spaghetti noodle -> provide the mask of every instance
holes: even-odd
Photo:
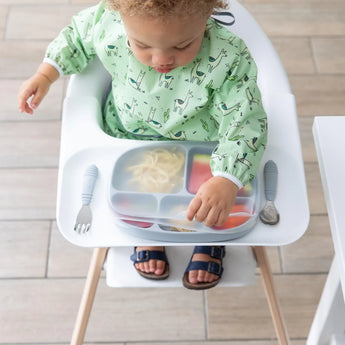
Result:
[[[127,170],[133,175],[129,180],[130,186],[135,187],[136,191],[152,193],[172,193],[180,190],[183,182],[185,157],[184,153],[174,148],[168,150],[163,148],[159,148],[145,152],[141,157],[141,161],[139,164],[128,167]]]

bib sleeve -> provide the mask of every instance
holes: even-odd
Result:
[[[267,142],[267,117],[262,105],[260,92],[256,82],[257,80],[257,69],[256,65],[243,41],[240,39],[239,48],[239,52],[234,60],[222,85],[218,90],[214,90],[213,98],[210,110],[211,114],[219,124],[219,143],[213,152],[211,158],[211,169],[214,176],[221,176],[226,177],[234,182],[240,188],[252,180],[255,176]]]
[[[43,61],[49,63],[59,71],[60,75],[68,75],[81,72],[96,55],[93,42],[93,35],[94,27],[104,11],[104,5],[102,1],[99,5],[88,8],[82,11],[73,17],[70,25],[66,26],[54,40],[49,44]]]

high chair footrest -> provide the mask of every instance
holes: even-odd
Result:
[[[143,278],[136,272],[130,259],[133,249],[132,247],[118,247],[110,248],[107,258],[106,271],[106,277],[107,285],[111,287],[182,287],[182,278],[191,256],[193,252],[193,246],[167,246],[166,251],[170,265],[170,274],[169,278],[163,281],[154,281]],[[256,263],[251,247],[227,246],[227,254],[223,260],[224,272],[221,280],[218,286],[246,286],[254,284]]]

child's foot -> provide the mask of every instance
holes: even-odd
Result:
[[[134,252],[132,256],[131,255],[131,260],[134,261],[134,265],[139,274],[149,279],[166,279],[169,275],[169,266],[164,247],[152,246],[148,246],[146,247],[136,247]]]
[[[160,275],[164,272],[165,268],[165,263],[163,260],[149,259],[151,260],[145,262],[135,263],[135,267],[142,272],[147,273],[153,273],[156,275]],[[163,252],[164,251],[164,247],[137,247],[136,250],[137,253],[141,251],[159,251]]]
[[[208,272],[204,270],[191,270],[188,275],[189,281],[192,284],[211,282],[221,279],[217,275]],[[196,261],[207,262],[207,263],[211,261],[220,264],[221,260],[213,258],[209,255],[207,254],[197,253],[192,256],[192,261],[194,262]]]
[[[189,264],[187,268],[183,279],[183,283],[186,288],[193,289],[205,289],[213,287],[218,284],[222,274],[223,270],[222,263],[222,259],[225,254],[225,247],[197,246],[194,249],[193,255]]]

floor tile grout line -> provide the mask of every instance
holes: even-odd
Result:
[[[0,277],[0,281],[24,281],[37,280],[50,281],[73,280],[85,280],[87,275],[81,276],[75,276],[77,275],[69,276],[41,276],[36,276],[20,277],[22,276],[14,277],[9,277],[3,276],[5,277]],[[324,276],[328,274],[328,271],[320,272],[314,272],[304,271],[302,272],[295,272],[277,273],[273,273],[273,277],[296,276]],[[103,276],[99,278],[106,283],[106,278],[107,277]],[[255,275],[256,279],[261,277],[260,273],[256,273]],[[181,287],[170,287],[173,289],[181,289]],[[132,289],[143,289],[138,287],[129,288]],[[127,287],[120,287],[120,289],[127,289]],[[208,333],[206,340],[210,340]],[[230,289],[232,287],[225,287]],[[207,333],[209,331],[207,326]],[[144,289],[150,289],[148,287]],[[207,318],[208,320],[208,315]]]
[[[8,32],[9,21],[10,23],[9,18],[12,5],[11,7],[10,3],[7,7],[7,11],[5,21],[5,23],[3,35],[3,39],[1,39],[1,41],[6,40],[7,30]]]
[[[213,343],[218,344],[222,344],[226,345],[230,342],[234,342],[237,344],[241,344],[245,345],[249,342],[253,342],[253,345],[257,342],[261,343],[266,342],[270,342],[266,344],[268,345],[272,344],[277,344],[277,338],[228,338],[224,339],[215,339],[203,341],[204,340],[189,340],[191,339],[167,340],[161,341],[157,340],[153,341],[147,340],[143,340],[139,341],[135,340],[131,341],[126,341],[123,343],[112,342],[111,344],[108,342],[90,342],[90,343],[100,345],[119,345],[143,344],[151,345],[160,344],[175,345],[188,343],[189,344],[195,344],[193,343],[202,344],[207,344],[212,345]],[[290,340],[295,341],[303,341],[307,339],[303,337],[290,337]],[[84,345],[89,344],[89,342],[85,342]]]
[[[314,49],[313,39],[311,36],[308,40],[308,44],[310,49],[313,63],[314,71],[314,72],[316,75],[320,75],[316,58],[315,50]]]
[[[296,276],[309,275],[313,276],[322,275],[328,274],[328,270],[326,271],[305,271],[297,272],[299,271],[293,272],[294,271],[281,273],[277,272],[274,272],[272,273],[274,277],[291,276]],[[261,277],[261,274],[259,273],[255,273],[255,277]]]
[[[27,8],[35,8],[39,7],[43,8],[44,7],[48,8],[57,7],[79,7],[92,6],[93,2],[92,1],[78,4],[79,3],[75,3],[75,4],[71,2],[65,3],[52,2],[38,3],[33,1],[32,3],[16,3],[2,4],[0,5],[6,7],[6,6],[14,8],[16,7]]]
[[[0,223],[4,223],[6,222],[10,223],[21,222],[43,222],[56,221],[56,219],[49,218],[43,219],[45,218],[17,218],[19,219],[13,218],[2,218],[4,219],[0,219]]]
[[[58,168],[58,164],[55,168],[55,166],[25,166],[11,167],[13,166],[7,167],[1,167],[0,165],[0,170],[57,170]]]
[[[285,274],[285,269],[283,257],[282,253],[281,246],[278,246],[278,251],[280,266],[282,275],[283,274]]]
[[[87,276],[66,276],[60,277],[62,276],[47,277],[47,278],[43,276],[38,277],[34,276],[30,276],[28,277],[0,277],[0,281],[49,281],[57,281],[76,280],[85,281],[86,277]],[[100,277],[100,281],[101,279],[105,280],[105,277]],[[128,289],[126,288],[121,288],[124,289]]]
[[[18,119],[20,120],[0,120],[0,123],[5,123],[14,124],[12,123],[19,124],[24,124],[28,123],[32,124],[43,123],[55,123],[57,124],[61,122],[61,119],[59,118],[55,119],[39,120],[34,119],[34,120],[29,119],[27,120]],[[20,117],[20,114],[19,115]]]
[[[51,248],[52,234],[52,230],[54,221],[52,220],[50,220],[49,232],[47,244],[46,262],[45,273],[45,278],[49,278],[49,269],[50,257],[51,251],[50,253]]]
[[[205,340],[208,340],[209,338],[209,326],[208,328],[209,323],[208,306],[207,291],[203,291],[203,299],[204,317],[204,334]]]

